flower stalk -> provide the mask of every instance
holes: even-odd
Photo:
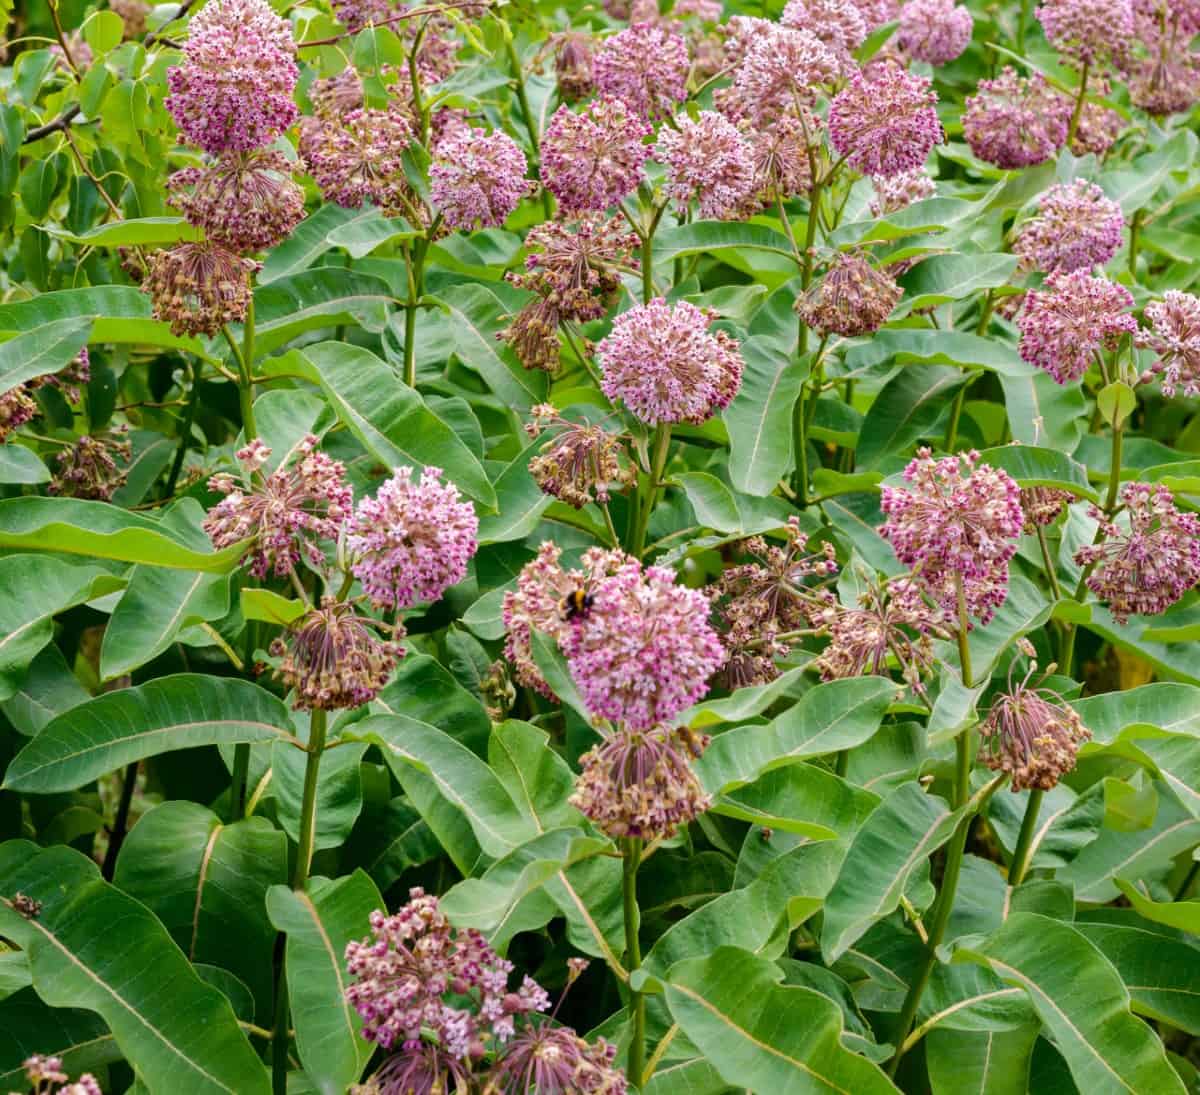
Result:
[[[623,860],[622,885],[623,915],[626,949],[625,965],[630,974],[640,966],[641,958],[639,937],[640,915],[637,903],[636,878],[642,852],[642,840],[638,838],[626,838],[621,841]],[[627,1074],[638,1086],[645,1070],[646,1010],[644,995],[631,987],[629,1008],[632,1015],[632,1031],[627,1060]]]

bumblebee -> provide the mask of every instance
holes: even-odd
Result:
[[[581,587],[570,592],[564,599],[562,603],[562,615],[565,620],[585,619],[594,602],[593,596]]]
[[[675,732],[681,742],[696,759],[701,758],[708,740],[707,736],[697,736],[690,728],[683,726],[678,726]]]

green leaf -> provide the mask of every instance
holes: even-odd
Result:
[[[1053,449],[1036,447],[1031,445],[1007,445],[981,450],[980,462],[1006,471],[1022,488],[1037,487],[1050,487],[1069,491],[1075,495],[1093,501],[1098,501],[1098,494],[1089,483],[1086,468],[1070,457]]]
[[[1162,1044],[1145,1024],[1131,1014],[1129,994],[1113,966],[1082,934],[1070,925],[1032,913],[1015,913],[990,937],[972,950],[958,949],[955,960],[973,960],[987,965],[1005,982],[1023,987],[1066,1062],[1077,1086],[1085,1092],[1134,1094],[1145,1092],[1184,1094],[1184,1087],[1167,1060]]]
[[[1192,684],[1161,682],[1076,701],[1072,704],[1092,734],[1092,743],[1099,745],[1110,745],[1124,740],[1158,735],[1158,731],[1200,738],[1200,688]]]
[[[429,825],[402,795],[388,801],[385,810],[376,812],[368,801],[351,844],[352,851],[362,858],[358,860],[381,891],[387,891],[407,870],[429,863],[445,854]]]
[[[527,412],[533,405],[544,401],[549,391],[548,375],[543,371],[525,369],[497,338],[505,323],[506,308],[488,288],[477,283],[461,282],[443,289],[438,295],[428,298],[443,311],[457,356],[469,367],[479,374],[503,404],[520,412]]]
[[[43,794],[76,789],[131,762],[167,752],[206,744],[292,740],[291,725],[285,704],[250,681],[182,673],[99,696],[55,719],[19,752],[7,769],[4,786],[9,789]]]
[[[1008,421],[1013,438],[1025,445],[1041,445],[1067,453],[1074,452],[1086,428],[1087,403],[1079,385],[1060,385],[1048,374],[1039,370],[1031,374],[1015,375],[1000,373]]]
[[[362,809],[361,765],[367,744],[340,744],[337,748],[327,750],[321,758],[316,803],[315,851],[344,845]],[[308,754],[285,743],[276,742],[272,749],[272,779],[268,791],[277,803],[277,821],[292,840],[299,844],[303,790]]]
[[[77,245],[105,247],[167,246],[183,241],[198,241],[204,239],[204,233],[181,217],[150,217],[116,221],[98,226],[82,233],[76,234],[55,226],[45,226],[41,229],[54,237]]]
[[[988,369],[996,372],[1001,376],[1032,376],[1037,370],[1020,360],[1015,347],[998,340],[951,330],[899,328],[884,328],[874,334],[871,339],[853,346],[845,356],[847,370],[858,371],[886,365],[902,365],[916,362]]]
[[[381,896],[367,875],[360,870],[335,882],[324,878],[311,878],[307,892],[295,892],[284,886],[275,886],[267,894],[267,911],[275,927],[287,935],[286,968],[289,997],[296,1030],[296,1046],[304,1069],[322,1095],[342,1095],[358,1078],[376,1047],[361,1037],[362,1020],[344,996],[350,981],[344,957],[347,942],[368,936],[370,912],[386,908]]]
[[[1106,423],[1112,426],[1122,426],[1137,406],[1137,397],[1128,384],[1118,381],[1109,384],[1097,394],[1097,406]]]
[[[850,837],[879,803],[878,795],[854,787],[826,769],[811,764],[790,764],[767,772],[750,785],[720,796],[713,807],[714,812],[783,831],[798,833],[812,840],[826,840]]]
[[[330,233],[341,226],[371,214],[374,210],[346,208],[330,202],[322,205],[309,217],[300,223],[286,239],[268,253],[257,276],[259,287],[305,270],[318,258],[333,247],[328,238]]]
[[[344,733],[348,739],[372,742],[380,747],[393,770],[411,765],[431,777],[441,795],[465,814],[480,845],[490,855],[500,857],[535,835],[534,827],[519,811],[495,773],[468,749],[430,724],[402,715],[380,715],[352,724]]]
[[[677,476],[676,481],[684,489],[700,523],[724,535],[743,537],[783,528],[793,511],[782,499],[771,497],[753,497],[732,489],[716,477],[705,472],[687,472]]]
[[[700,1047],[728,1084],[774,1095],[801,1095],[805,1093],[853,1092],[857,1095],[899,1091],[876,1065],[842,1046],[843,1016],[837,1004],[809,988],[779,985],[783,972],[773,963],[741,948],[723,947],[707,958],[689,959],[672,966],[667,976],[666,997],[671,1014],[689,1040]],[[803,1014],[803,1023],[794,1019]]]
[[[653,254],[656,263],[699,254],[710,255],[744,273],[752,275],[757,283],[774,288],[797,274],[798,264],[786,236],[764,225],[726,221],[699,221],[673,228],[663,228],[655,236]]]
[[[18,485],[35,485],[50,482],[51,473],[40,457],[24,445],[14,442],[0,445],[0,483]]]
[[[871,241],[899,239],[910,235],[940,232],[951,225],[979,215],[983,207],[982,202],[955,198],[934,197],[916,202],[877,219],[843,224],[826,238],[828,244],[839,248]]]
[[[100,11],[94,13],[87,18],[82,27],[83,38],[95,53],[102,54],[111,51],[121,42],[124,36],[124,22],[118,14],[112,11]]]
[[[1187,932],[1200,937],[1200,902],[1194,901],[1159,902],[1153,900],[1131,883],[1123,879],[1117,879],[1115,884],[1139,914],[1148,920]]]
[[[897,693],[896,685],[886,678],[870,676],[833,681],[811,688],[802,698],[766,726],[749,725],[718,735],[694,767],[708,791],[717,794],[751,782],[764,772],[811,757],[850,748],[868,740],[877,729],[887,709]]]
[[[907,459],[915,442],[929,435],[948,402],[967,381],[968,376],[958,369],[938,366],[920,368],[905,368],[892,378],[876,398],[865,416],[856,451],[856,466],[859,470],[877,468],[887,459]]]
[[[496,506],[496,494],[479,462],[462,440],[430,410],[416,391],[403,384],[386,364],[367,349],[340,342],[323,342],[264,362],[264,372],[298,374],[322,388],[336,413],[365,447],[388,468],[410,465],[439,467],[463,492],[490,509]]]
[[[985,1092],[989,1095],[1026,1095],[1033,1049],[1039,1035],[1039,1026],[1035,1023],[1015,1030],[974,1032],[944,1029],[931,1030],[925,1041],[925,1059],[933,1095],[959,1095],[966,1091]]]
[[[257,287],[254,292],[255,316],[255,355],[261,357],[306,332],[318,329],[354,325],[373,333],[381,332],[386,326],[392,294],[385,282],[375,276],[349,270],[327,267],[302,271]]]
[[[235,570],[244,552],[244,545],[234,545],[219,552],[202,552],[181,543],[159,522],[103,502],[61,498],[21,497],[0,501],[0,549],[40,550],[221,574]]]
[[[286,627],[305,614],[306,610],[304,603],[295,598],[288,598],[269,590],[260,588],[242,588],[239,592],[240,604],[243,617],[247,620],[255,620]]]
[[[539,454],[543,442],[535,441],[506,466],[494,482],[497,513],[483,515],[480,520],[478,538],[480,545],[506,542],[522,539],[531,534],[554,499],[540,488],[529,472],[528,466],[531,459]]]
[[[509,720],[494,728],[488,743],[488,762],[519,808],[534,823],[539,833],[576,822],[579,815],[566,801],[574,787],[575,777],[563,759],[549,744],[549,735],[543,730],[530,724],[514,720]]]
[[[371,209],[368,215],[357,217],[332,229],[325,238],[329,244],[343,249],[356,259],[365,257],[382,245],[393,241],[413,238],[421,234],[401,218],[394,219],[386,217],[376,209]]]
[[[72,362],[86,344],[93,324],[90,318],[72,318],[51,323],[0,343],[0,395],[29,380],[58,371]]]
[[[898,281],[905,291],[903,307],[908,311],[932,307],[951,301],[964,299],[984,290],[988,290],[1008,284],[1018,264],[1018,256],[1002,253],[976,254],[950,253],[930,256],[922,259]]]
[[[74,1076],[88,1070],[96,1070],[120,1058],[120,1052],[112,1035],[100,1017],[93,1012],[65,1007],[51,1008],[41,1000],[32,988],[25,988],[0,1002],[0,1088],[27,1090],[28,1086],[23,1061],[35,1054],[58,1057],[63,1061],[63,1070]]]
[[[264,910],[267,890],[287,878],[287,844],[284,835],[263,818],[250,817],[227,826],[209,809],[188,801],[167,801],[140,817],[120,849],[113,884],[143,903],[160,920],[189,961],[219,967],[234,974],[252,992],[258,1021],[270,1024],[274,989],[273,952],[274,932]]]
[[[36,991],[50,1006],[81,1006],[99,1013],[111,1030],[123,1054],[151,1088],[187,1095],[227,1092],[231,1095],[266,1095],[270,1090],[267,1072],[239,1028],[230,1005],[222,994],[201,981],[150,910],[101,878],[97,865],[64,845],[42,851],[25,842],[11,842],[0,847],[0,924],[4,933],[28,952]],[[30,921],[12,909],[11,898],[18,892],[42,903],[42,913]],[[120,946],[114,945],[114,927],[120,925]]]
[[[10,698],[0,703],[0,708],[18,732],[29,737],[36,735],[54,717],[88,700],[90,696],[69,668],[57,646],[50,642],[35,656],[16,691]]]
[[[52,557],[33,555],[11,555],[0,558],[0,699],[6,700],[15,695],[33,658],[53,639],[54,615],[68,608],[122,588],[124,581],[99,566],[72,563]]]
[[[795,402],[799,397],[807,370],[796,362],[793,355],[766,337],[754,336],[741,344],[745,365],[740,390],[723,414],[730,440],[729,475],[734,488],[749,495],[764,497],[774,492],[777,483],[792,467],[794,456],[792,419]]]

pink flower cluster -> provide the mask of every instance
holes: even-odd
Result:
[[[1044,0],[1035,12],[1051,44],[1070,60],[1079,63],[1095,64],[1122,58],[1134,36],[1134,16],[1132,0]]]
[[[1080,548],[1075,555],[1076,563],[1094,568],[1087,579],[1088,588],[1108,606],[1115,619],[1124,624],[1130,615],[1156,615],[1166,610],[1200,581],[1200,515],[1180,512],[1168,487],[1132,482],[1124,487],[1120,497],[1125,510],[1125,522],[1122,526],[1093,507],[1092,514],[1099,522],[1104,538],[1100,544]]]
[[[903,472],[908,487],[882,487],[881,508],[888,521],[878,530],[891,544],[900,562],[914,567],[913,578],[949,616],[957,616],[960,587],[968,614],[986,624],[1007,597],[1008,563],[1016,552],[1024,521],[1018,486],[1006,472],[981,463],[976,451],[936,460],[928,448],[922,448]]]
[[[707,692],[709,679],[721,666],[726,655],[719,637],[709,622],[710,602],[705,593],[676,584],[674,571],[656,566],[643,567],[638,561],[629,558],[610,575],[596,581],[589,589],[591,607],[571,620],[559,637],[573,679],[590,713],[636,730],[646,730],[660,723],[668,723]]]
[[[92,1074],[84,1072],[74,1084],[69,1081],[69,1075],[65,1072],[62,1058],[35,1054],[24,1060],[21,1066],[24,1071],[27,1084],[32,1085],[33,1095],[103,1095],[100,1086]]]
[[[1123,335],[1137,331],[1136,321],[1128,311],[1133,305],[1132,294],[1123,286],[1079,270],[1069,274],[1050,274],[1042,290],[1030,291],[1017,321],[1021,334],[1019,352],[1022,359],[1047,371],[1061,385],[1082,378],[1101,349],[1113,350]]]
[[[890,274],[873,266],[859,253],[838,253],[823,278],[802,297],[798,297],[794,308],[808,326],[824,335],[837,334],[847,337],[855,337],[875,332],[886,322],[902,296],[902,290]]]
[[[755,164],[751,146],[733,124],[721,114],[702,110],[694,120],[682,112],[676,119],[674,127],[664,127],[654,148],[654,158],[667,167],[665,190],[685,211],[693,200],[697,200],[700,216],[707,219],[719,219],[736,211],[755,187]]]
[[[1150,375],[1161,377],[1163,394],[1171,398],[1180,387],[1186,396],[1200,396],[1200,298],[1178,290],[1167,290],[1161,300],[1152,302],[1145,307],[1144,316],[1151,324],[1151,330],[1138,332],[1137,345],[1152,350],[1158,355],[1149,371]]]
[[[768,126],[777,116],[794,111],[797,104],[812,106],[820,89],[832,85],[841,75],[843,65],[835,53],[812,32],[768,23],[752,35],[744,59],[734,75],[731,98],[756,126]]]
[[[412,213],[411,188],[405,175],[403,155],[413,141],[411,127],[403,114],[395,110],[358,109],[343,116],[323,115],[305,118],[298,149],[311,175],[327,200],[348,208],[357,208],[368,200],[389,214]]]
[[[603,97],[622,101],[630,109],[643,117],[653,119],[665,117],[686,97],[689,62],[687,44],[681,36],[654,22],[638,22],[606,40],[593,59],[592,68],[595,85]]]
[[[390,917],[377,910],[370,919],[373,938],[347,944],[345,955],[348,972],[356,981],[346,991],[347,1000],[364,1020],[362,1036],[388,1050],[398,1045],[411,1052],[419,1047],[424,1030],[435,1034],[441,1052],[461,1060],[483,1054],[485,1034],[504,1044],[515,1032],[514,1016],[545,1011],[550,997],[528,976],[515,992],[507,988],[513,964],[497,955],[478,931],[454,929],[442,911],[437,898],[416,887],[410,891],[410,901]]]
[[[781,25],[807,31],[816,36],[836,51],[845,56],[858,48],[865,41],[868,31],[867,19],[854,0],[788,0],[780,19]]]
[[[982,160],[1004,169],[1015,169],[1042,163],[1054,156],[1067,140],[1071,109],[1070,101],[1049,85],[1041,74],[1023,77],[1010,67],[1005,67],[997,78],[980,81],[975,94],[967,98],[962,120],[964,137],[974,153]]]
[[[1023,267],[1050,273],[1067,273],[1104,265],[1115,255],[1123,240],[1124,218],[1119,204],[1106,196],[1099,186],[1081,179],[1069,183],[1056,185],[1040,197],[1038,214],[1023,226],[1013,245],[1013,251],[1021,258]]]
[[[512,138],[500,131],[488,135],[477,129],[465,127],[456,130],[437,145],[430,171],[430,197],[448,226],[454,229],[501,226],[529,192],[530,183],[525,177],[527,163],[523,152]]]
[[[731,403],[741,383],[743,360],[735,339],[723,332],[709,332],[714,315],[685,301],[670,306],[659,297],[644,306],[635,307],[617,317],[608,336],[598,346],[595,354],[603,372],[601,389],[610,400],[621,400],[639,420],[651,425],[666,422],[701,423]]]
[[[643,166],[651,151],[643,141],[652,131],[648,123],[620,99],[600,99],[591,103],[579,114],[562,105],[552,117],[543,137],[541,173],[543,183],[557,199],[564,213],[573,214],[606,210],[636,189],[643,178]]]
[[[973,19],[969,10],[954,0],[908,0],[901,9],[897,38],[898,46],[914,59],[936,66],[944,65],[956,59],[964,52],[971,40],[973,29]]]
[[[164,104],[188,141],[215,155],[227,151],[248,151],[265,145],[295,122],[298,112],[292,97],[299,73],[295,60],[296,49],[288,23],[274,12],[264,0],[212,0],[190,21],[182,65],[169,69],[167,79],[170,92]]]
[[[874,195],[870,203],[869,210],[872,216],[881,217],[906,207],[915,202],[934,197],[936,193],[936,183],[923,168],[916,168],[898,175],[872,178]]]
[[[849,82],[832,100],[829,111],[829,138],[833,148],[863,175],[890,177],[922,166],[932,149],[945,138],[935,107],[937,95],[927,78],[911,74],[893,63],[873,68],[868,74],[856,73]]]
[[[410,608],[420,602],[437,601],[449,587],[465,578],[468,563],[477,549],[478,520],[472,504],[460,500],[459,490],[451,483],[441,484],[441,468],[425,467],[418,482],[413,482],[413,468],[400,467],[378,490],[375,498],[362,499],[348,527],[345,546],[352,557],[351,569],[375,607],[394,611]]]

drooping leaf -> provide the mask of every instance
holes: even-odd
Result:
[[[60,320],[49,323],[0,343],[0,395],[34,378],[59,371],[70,364],[87,342],[92,326],[91,318],[81,317]]]

